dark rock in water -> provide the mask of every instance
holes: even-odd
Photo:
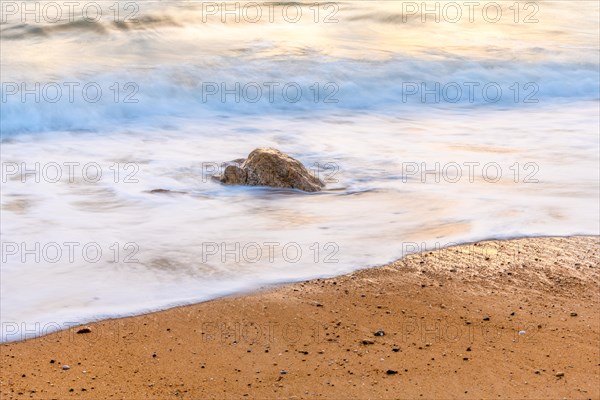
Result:
[[[153,194],[186,194],[186,192],[169,190],[167,189],[155,189],[148,191],[148,193]]]
[[[289,188],[296,189],[308,192],[315,192],[319,191],[324,187],[324,183],[318,178],[314,176],[297,160],[289,156],[274,148],[258,148],[251,152],[246,160],[239,159],[225,164],[223,174],[214,178],[225,184],[257,186],[265,186],[277,188]]]
[[[226,166],[223,173],[221,180],[223,183],[235,185],[245,185],[247,181],[247,172],[238,165],[231,164]]]

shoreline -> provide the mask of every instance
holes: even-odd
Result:
[[[0,341],[0,346],[11,343],[17,343],[32,340],[38,340],[50,335],[71,330],[88,325],[129,318],[134,318],[159,313],[173,309],[187,307],[226,299],[256,295],[287,286],[314,281],[332,279],[348,275],[352,275],[367,270],[374,270],[398,263],[407,257],[433,252],[440,253],[451,250],[456,247],[467,248],[471,246],[476,246],[480,243],[493,242],[503,242],[521,240],[554,239],[598,238],[600,244],[600,236],[583,234],[575,234],[566,236],[547,235],[525,236],[514,236],[499,238],[494,237],[482,240],[457,243],[449,242],[436,249],[422,250],[407,254],[399,258],[383,264],[376,264],[359,268],[351,272],[330,276],[262,284],[252,288],[235,291],[204,300],[196,300],[176,302],[163,306],[155,307],[123,314],[101,316],[97,318],[91,318],[75,325],[68,325],[64,322],[65,327],[54,330],[43,330],[42,334],[37,332],[28,337],[24,337],[12,340]],[[4,322],[4,324],[11,324],[14,322]],[[57,325],[60,323],[50,322]],[[25,335],[30,332],[26,331]]]
[[[600,389],[591,384],[600,378],[600,355],[597,347],[600,329],[598,293],[600,260],[598,236],[574,236],[489,240],[411,254],[387,265],[361,269],[347,275],[270,286],[251,293],[242,293],[139,315],[87,323],[90,333],[76,333],[81,327],[55,332],[42,337],[1,343],[0,393],[10,398],[84,397],[167,398],[209,397],[220,398],[330,398],[351,397],[355,398],[546,397],[600,398]]]

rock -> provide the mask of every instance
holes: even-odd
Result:
[[[316,192],[321,190],[325,185],[320,179],[314,176],[297,160],[289,156],[274,148],[257,148],[249,154],[248,158],[244,160],[236,160],[225,164],[223,174],[213,177],[222,183],[234,185],[265,186],[279,188],[288,188],[301,190],[307,192]]]
[[[367,339],[365,339],[360,342],[364,345],[371,345],[375,343],[373,340]]]
[[[92,333],[91,328],[87,327],[84,327],[80,329],[75,333],[79,334],[83,334]]]
[[[487,315],[486,314],[483,318],[484,321],[489,321],[490,319],[491,318]]]
[[[234,164],[236,165],[227,165],[224,170],[221,180],[223,183],[235,185],[243,185],[247,184],[248,176],[246,170],[242,169],[240,165]]]
[[[68,365],[63,365],[62,368],[64,370],[69,370],[70,368],[70,366]]]
[[[281,369],[280,374],[283,375],[287,374],[287,371],[286,370],[282,370]]]
[[[160,189],[153,189],[149,191],[148,192],[148,193],[153,194],[187,194],[187,192],[180,191],[176,191],[172,190],[159,188]]]
[[[389,369],[386,372],[387,375],[393,375],[398,374],[398,371]]]
[[[557,372],[555,375],[555,376],[561,378],[559,377],[564,377],[565,373],[563,372]]]
[[[374,332],[374,336],[384,336],[385,334],[386,333],[382,330],[377,330],[379,331]]]
[[[572,317],[576,317],[578,315],[577,312],[570,312],[570,316]]]
[[[396,347],[392,348],[392,351],[394,352],[398,352],[401,350],[399,349],[401,348]]]

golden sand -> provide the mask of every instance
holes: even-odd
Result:
[[[236,296],[136,317],[105,321],[88,325],[91,333],[76,333],[80,327],[23,342],[1,344],[0,389],[3,398],[178,399],[237,398],[325,398],[329,399],[366,398],[448,399],[453,398],[565,398],[600,399],[600,253],[598,236],[567,238],[540,238],[482,242],[410,256],[388,265],[335,278],[288,285],[252,294]]]

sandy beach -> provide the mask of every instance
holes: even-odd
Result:
[[[478,398],[600,398],[600,308],[599,304],[600,258],[599,237],[576,237],[568,238],[538,238],[483,242],[412,255],[391,264],[338,277],[263,289],[260,293],[240,295],[135,317],[104,321],[30,340],[1,344],[1,398],[124,398],[128,399],[203,398],[362,398],[416,399]]]
[[[0,308],[0,400],[9,399],[483,399],[600,399],[600,116],[599,1],[339,1],[229,1],[0,1]]]

